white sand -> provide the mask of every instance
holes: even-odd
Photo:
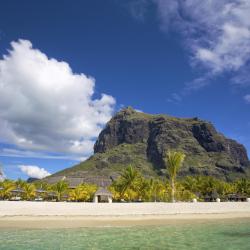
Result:
[[[250,202],[224,202],[218,203],[214,202],[209,203],[205,202],[191,203],[113,203],[80,203],[58,202],[46,202],[6,201],[0,201],[0,227],[26,227],[30,228],[53,227],[81,227],[85,226],[138,225],[153,225],[175,223],[179,220],[197,221],[224,219],[229,219],[245,218],[250,221]]]

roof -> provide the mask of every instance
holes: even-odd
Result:
[[[24,190],[20,188],[16,188],[18,189],[11,190],[11,192],[16,193],[24,193]]]
[[[48,195],[49,196],[57,196],[56,192],[52,191],[53,192],[49,192]]]
[[[67,177],[63,176],[51,176],[53,177],[49,177],[46,181],[50,184],[53,184],[63,179],[68,183],[70,188],[74,188],[79,185],[83,183],[95,184],[98,186],[108,186],[111,184],[111,180],[107,178],[95,176],[86,177],[68,176]]]
[[[239,194],[233,193],[234,194],[230,194],[226,195],[229,197],[227,198],[231,198],[242,199],[247,198],[247,195],[243,194]]]
[[[95,196],[101,195],[102,196],[108,196],[112,197],[113,196],[111,192],[108,190],[102,187],[103,188],[99,188],[95,194]]]
[[[39,193],[46,193],[48,191],[41,189],[37,189],[36,192]]]

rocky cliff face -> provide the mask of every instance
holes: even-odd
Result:
[[[94,146],[94,155],[87,160],[74,167],[64,170],[55,174],[48,178],[52,182],[63,176],[71,178],[77,178],[81,181],[86,182],[94,182],[100,185],[104,182],[107,184],[113,179],[117,177],[122,170],[129,164],[133,165],[141,171],[144,175],[149,177],[165,175],[165,169],[163,159],[167,150],[171,149],[183,151],[186,155],[185,163],[179,175],[211,175],[223,179],[232,179],[249,176],[250,170],[250,166],[246,150],[244,146],[218,133],[211,123],[195,118],[187,119],[171,117],[166,115],[151,115],[135,111],[131,108],[127,108],[117,113],[108,123],[106,127],[100,134]]]
[[[213,125],[208,122],[200,120],[197,118],[189,119],[177,118],[164,115],[150,115],[137,112],[131,108],[126,108],[114,116],[101,133],[94,147],[94,153],[103,153],[121,144],[133,144],[142,143],[146,145],[146,152],[148,161],[152,162],[153,166],[157,169],[164,168],[163,159],[167,150],[172,149],[180,150],[186,153],[187,157],[185,165],[181,174],[200,174],[213,175],[220,177],[223,175],[227,177],[239,173],[245,173],[249,167],[249,161],[245,147],[233,140],[229,139],[217,132]]]

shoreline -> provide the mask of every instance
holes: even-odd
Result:
[[[193,203],[115,203],[97,203],[83,203],[49,202],[32,202],[20,201],[16,202],[10,201],[0,201],[0,229],[24,229],[67,228],[98,227],[150,226],[165,225],[173,225],[182,224],[216,222],[219,220],[222,222],[236,221],[250,221],[250,202],[224,202],[218,203],[214,202],[208,203],[203,202]]]
[[[229,214],[192,214],[160,215],[145,215],[123,216],[4,216],[0,217],[0,229],[71,229],[76,228],[97,227],[120,227],[143,226],[152,226],[175,225],[196,224],[211,223],[215,223],[219,221],[226,223],[248,221],[250,222],[250,213],[231,213]]]

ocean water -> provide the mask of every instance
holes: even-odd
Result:
[[[24,229],[20,230],[12,229],[0,229],[0,249],[7,250],[27,250],[31,249],[38,250],[47,250],[68,249],[72,250],[81,249],[146,249],[199,249],[238,250],[250,250],[250,219],[238,221],[223,221],[204,223],[183,224],[160,226],[112,227],[92,228],[68,229]]]

